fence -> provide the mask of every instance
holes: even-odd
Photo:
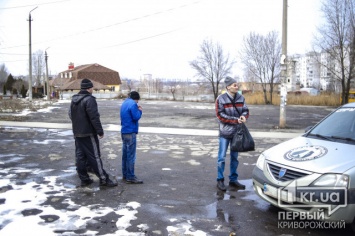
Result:
[[[95,92],[94,90],[93,95],[98,99],[110,99],[117,98],[119,95],[119,93],[115,92]],[[59,95],[59,99],[71,99],[72,96],[78,93],[78,91],[74,92],[75,91],[63,91],[63,93]]]

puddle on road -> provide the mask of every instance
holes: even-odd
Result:
[[[157,150],[151,150],[150,153],[153,154],[161,154],[159,155],[167,154],[167,151]]]
[[[47,145],[52,143],[53,142],[58,142],[63,144],[64,143],[68,141],[68,140],[61,139],[58,139],[54,140],[42,140],[44,141],[33,140],[33,143],[36,144],[42,144]]]
[[[254,191],[251,178],[247,180],[240,180],[240,182],[246,186],[245,190],[231,189],[225,192],[217,191],[214,195],[217,201],[204,207],[204,210],[207,212],[205,216],[208,218],[217,218],[223,222],[230,223],[234,215],[226,211],[226,207],[227,201],[233,201],[233,204],[242,205],[244,201],[252,201],[255,207],[263,211],[267,211],[269,208],[269,204],[263,201]],[[244,195],[239,197],[235,196],[235,192],[239,192]]]
[[[16,163],[22,161],[25,157],[24,155],[20,155],[11,154],[7,155],[0,155],[1,160],[1,164],[5,164]]]
[[[241,181],[242,183],[246,185],[246,190],[244,190],[249,192],[246,195],[240,199],[244,200],[248,200],[254,202],[254,206],[260,210],[264,211],[268,211],[270,207],[270,204],[261,199],[255,192],[253,186],[252,180],[250,179],[245,182]]]
[[[65,136],[73,136],[73,131],[71,130],[62,130],[64,131],[61,130],[57,132],[58,135]]]

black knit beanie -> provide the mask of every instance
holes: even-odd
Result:
[[[88,79],[83,79],[81,83],[81,89],[89,89],[93,87],[93,83]]]
[[[134,100],[140,100],[140,96],[138,92],[134,91],[133,90],[130,94],[130,98]]]

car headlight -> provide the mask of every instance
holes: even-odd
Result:
[[[256,165],[259,169],[263,170],[264,165],[265,161],[265,157],[263,153],[261,154],[260,155],[257,161]]]
[[[331,187],[347,187],[349,182],[349,178],[347,175],[337,174],[325,174],[321,176],[310,185],[312,186]]]

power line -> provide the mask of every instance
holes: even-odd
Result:
[[[113,45],[105,47],[101,47],[104,48],[109,48],[119,46],[125,45],[141,41],[152,38],[158,37],[162,35],[168,34],[179,30],[183,28],[179,28],[174,30],[173,30],[159,34],[158,34],[151,36],[135,40],[134,40],[127,42]]]
[[[10,7],[0,7],[0,10],[5,10],[12,9],[21,8],[33,6],[45,5],[57,3],[62,2],[69,1],[71,0],[60,0],[62,1],[58,1],[43,3],[41,3],[37,4],[39,3],[29,5],[25,5]]]
[[[173,11],[179,8],[184,8],[189,6],[195,4],[199,3],[201,1],[196,1],[189,4],[185,4],[180,6],[168,9],[161,11],[160,11],[150,14],[139,17],[138,17],[120,22],[109,25],[96,28],[78,33],[78,34],[83,33],[88,33],[90,32],[99,30],[115,26],[131,22],[141,20],[141,19],[146,18],[157,15],[163,14],[167,12]]]
[[[25,60],[20,60],[6,61],[2,61],[2,64],[4,62],[9,63],[14,62],[27,61],[29,61],[27,59]]]
[[[6,53],[0,52],[0,54],[9,55],[29,55],[27,54],[13,53]]]
[[[194,1],[194,2],[187,4],[181,5],[177,7],[170,8],[165,10],[156,12],[139,17],[134,18],[108,25],[84,31],[79,32],[74,34],[67,35],[60,37],[56,37],[55,39],[51,39],[44,41],[33,43],[34,44],[46,43],[54,41],[61,39],[72,37],[82,34],[90,33],[96,31],[124,24],[131,22],[136,21],[161,14],[163,14],[167,12],[173,11],[180,8],[184,8],[194,4],[197,4],[201,1]],[[136,40],[126,43],[122,44],[122,45],[140,41],[154,37],[155,37],[166,34],[167,33],[163,33],[157,35],[141,39]],[[5,47],[1,49],[7,49],[28,46],[26,45],[16,45],[18,46]]]

